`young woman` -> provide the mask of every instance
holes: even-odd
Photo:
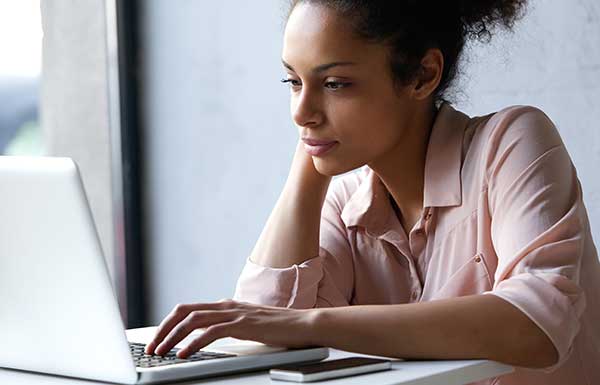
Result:
[[[600,303],[600,266],[592,240],[577,175],[554,125],[543,112],[532,107],[514,106],[483,117],[470,118],[444,102],[445,92],[456,74],[458,59],[468,38],[489,38],[493,26],[510,26],[522,12],[525,1],[483,0],[464,1],[293,0],[284,36],[283,63],[291,90],[291,112],[300,137],[286,185],[240,277],[234,300],[178,305],[161,324],[146,352],[163,354],[198,327],[207,331],[179,353],[182,358],[218,339],[227,336],[293,347],[319,345],[369,354],[416,359],[490,359],[517,366],[515,373],[485,382],[505,385],[600,384]],[[361,168],[357,171],[331,181],[331,177]]]

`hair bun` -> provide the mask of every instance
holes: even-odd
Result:
[[[503,27],[507,29],[511,29],[516,21],[523,16],[527,0],[456,0],[457,9],[467,37],[486,40],[491,39],[491,31],[497,27]]]

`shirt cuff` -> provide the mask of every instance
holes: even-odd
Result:
[[[298,308],[310,308],[315,307],[319,283],[323,276],[322,257],[318,256],[298,264],[285,268],[272,268],[259,265],[248,259],[237,282],[234,299],[240,301],[279,307]]]
[[[559,355],[558,362],[549,367],[538,369],[546,373],[551,373],[564,364],[572,352],[574,339],[578,333],[580,328],[579,318],[585,306],[585,299],[582,292],[571,296],[558,289],[555,285],[577,287],[573,282],[562,276],[552,278],[556,281],[564,281],[560,283],[550,283],[548,280],[529,273],[524,273],[499,282],[494,290],[485,292],[482,294],[493,294],[507,301],[519,309],[526,315],[547,335],[554,345]],[[577,297],[578,300],[575,307],[570,297]]]

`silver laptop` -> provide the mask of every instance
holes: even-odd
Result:
[[[0,157],[0,344],[0,367],[127,384],[146,384],[266,368],[286,363],[316,361],[328,357],[328,348],[317,348],[271,351],[261,354],[255,352],[231,353],[225,349],[199,352],[188,360],[177,360],[173,351],[165,357],[143,357],[142,345],[128,342],[83,186],[76,166],[70,158]]]

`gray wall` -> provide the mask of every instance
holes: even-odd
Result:
[[[283,76],[280,60],[283,12],[280,0],[242,1],[178,1],[175,7],[171,1],[159,0],[145,3],[143,43],[145,47],[144,76],[147,184],[144,192],[148,198],[148,291],[151,319],[155,324],[177,303],[215,300],[232,296],[236,278],[246,257],[258,236],[285,179],[295,141],[295,131],[289,119],[288,91],[279,81]]]
[[[176,303],[209,301],[232,296],[236,279],[276,200],[286,177],[296,137],[289,115],[288,92],[278,81],[283,75],[280,62],[281,41],[285,0],[207,2],[180,0],[175,8],[169,0],[153,0],[145,3],[144,64],[147,184],[145,190],[149,215],[147,225],[149,258],[148,269],[151,323],[157,323]],[[465,71],[457,106],[470,114],[484,114],[512,104],[531,104],[543,108],[558,125],[580,174],[596,240],[600,238],[600,181],[595,170],[600,164],[600,111],[592,102],[600,96],[600,34],[599,7],[594,0],[569,1],[535,0],[528,14],[514,34],[499,36],[489,46],[475,47]]]

